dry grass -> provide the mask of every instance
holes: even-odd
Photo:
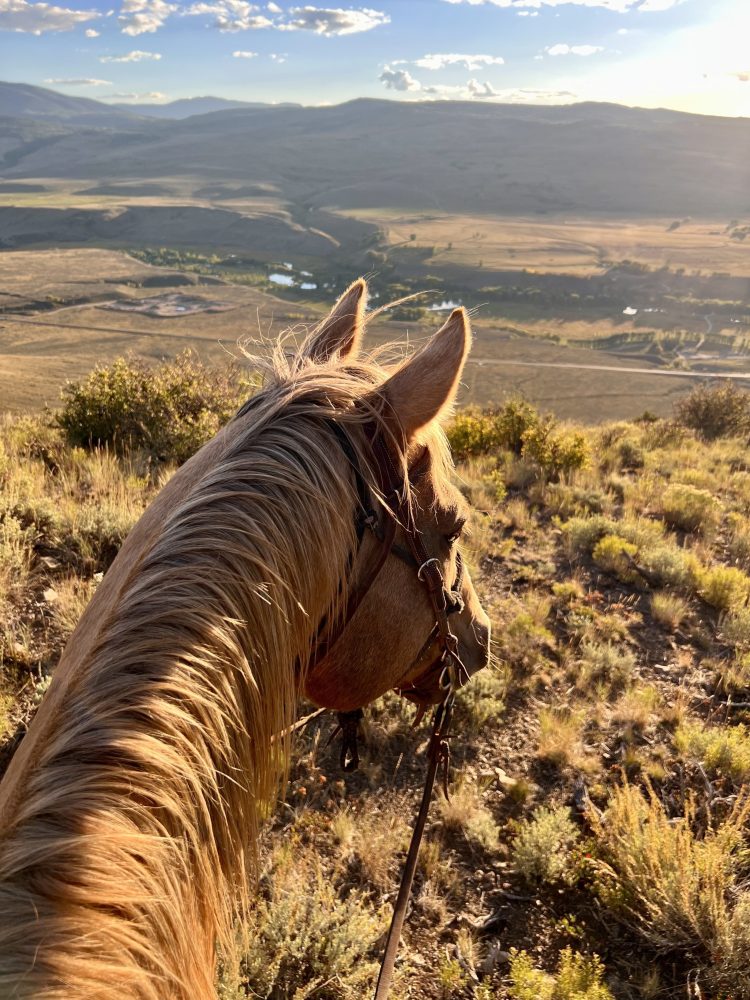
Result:
[[[583,759],[583,753],[581,743],[581,735],[585,720],[585,713],[581,710],[573,710],[565,708],[543,708],[539,715],[539,735],[537,749],[538,758],[560,768],[573,764],[580,765]]]
[[[598,893],[606,906],[634,928],[653,949],[668,951],[677,948],[699,951],[704,959],[706,977],[715,984],[734,987],[737,997],[748,997],[748,953],[741,948],[748,936],[744,923],[749,911],[750,896],[743,887],[745,863],[743,845],[744,831],[750,809],[748,796],[738,799],[730,815],[717,826],[698,834],[695,800],[688,799],[682,815],[672,819],[653,793],[644,796],[637,788],[627,785],[614,793],[604,819],[598,826],[597,835],[605,859],[598,867]]]
[[[685,969],[698,969],[703,995],[748,1000],[750,903],[747,893],[747,820],[741,786],[750,780],[750,739],[742,705],[750,699],[750,629],[747,568],[740,541],[750,509],[750,480],[742,442],[697,440],[666,426],[643,424],[585,430],[596,464],[569,482],[539,486],[504,449],[471,459],[460,471],[466,494],[483,509],[468,540],[472,569],[493,620],[496,666],[478,675],[457,697],[454,750],[460,776],[448,801],[438,796],[420,863],[413,919],[415,965],[403,972],[403,995],[501,997],[610,1000],[603,975],[569,994],[558,967],[561,925],[586,955],[606,948],[615,993],[623,982],[643,996],[675,1000],[685,994]],[[370,738],[358,776],[340,778],[333,749],[324,752],[325,730],[301,748],[288,800],[268,838],[267,864],[243,973],[235,983],[227,972],[221,994],[340,1000],[366,993],[372,983],[372,962],[406,843],[422,764],[412,753],[421,738],[407,732],[412,712],[391,694],[368,710]],[[0,567],[5,566],[0,614],[0,739],[10,739],[38,703],[61,647],[125,534],[170,472],[101,451],[71,450],[42,422],[27,419],[0,423]],[[502,960],[482,974],[486,956],[451,922],[456,913],[483,914],[500,890],[509,923],[491,941],[501,949],[528,948],[535,960],[510,983]],[[711,493],[723,512],[720,530],[689,532],[662,522],[660,499],[672,481]],[[581,779],[605,816],[592,840],[575,841],[580,828],[567,808]],[[617,918],[643,940],[637,968],[601,934]],[[647,575],[633,579],[617,559],[604,571],[600,542],[610,537],[625,543]],[[493,474],[514,478],[510,505],[501,500]],[[654,795],[620,783],[624,773],[654,787]],[[591,900],[591,871],[596,872],[597,900]],[[594,904],[602,921],[587,920]]]
[[[459,780],[450,791],[449,798],[441,795],[437,802],[439,816],[445,831],[453,834],[460,833],[471,843],[490,851],[498,846],[498,827],[491,813],[484,804],[482,787],[475,782],[466,780]]]
[[[678,595],[665,591],[652,594],[651,599],[651,614],[654,620],[673,632],[678,629],[689,613],[689,603],[683,598]]]

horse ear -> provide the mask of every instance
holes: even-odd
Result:
[[[442,417],[454,401],[466,358],[470,350],[472,337],[468,315],[462,307],[453,311],[443,327],[419,350],[406,361],[384,384],[381,389],[397,417],[408,443],[418,430],[437,418]]]
[[[367,285],[364,279],[360,278],[351,285],[341,296],[326,319],[321,322],[311,335],[305,347],[305,356],[314,362],[323,363],[329,360],[337,352],[341,358],[357,355],[360,346],[364,324],[364,316],[367,299]]]

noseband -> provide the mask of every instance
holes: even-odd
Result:
[[[341,613],[334,624],[322,623],[312,654],[311,664],[319,662],[328,654],[341,637],[390,556],[395,556],[415,571],[417,579],[424,587],[433,610],[434,623],[408,672],[426,656],[431,646],[438,645],[439,654],[436,660],[432,660],[426,671],[405,688],[397,687],[405,696],[416,695],[420,686],[438,667],[440,671],[440,686],[447,698],[470,677],[460,658],[457,637],[450,627],[450,616],[464,611],[464,603],[461,594],[464,572],[462,557],[457,553],[457,576],[451,589],[446,586],[439,558],[430,556],[415,522],[413,510],[403,478],[395,467],[386,443],[379,429],[372,427],[372,461],[378,475],[378,489],[383,499],[383,514],[379,517],[371,490],[365,478],[351,440],[340,424],[331,421],[330,425],[353,472],[357,495],[356,531],[359,551],[366,532],[370,531],[379,544],[368,564],[360,571],[357,582],[347,596]],[[398,526],[402,529],[406,546],[395,542]]]

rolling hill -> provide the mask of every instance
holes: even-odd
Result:
[[[398,102],[362,99],[331,107],[264,107],[222,111],[175,120],[135,118],[132,113],[102,105],[100,114],[113,116],[106,129],[81,127],[75,115],[97,115],[88,100],[78,110],[64,102],[58,124],[67,127],[50,141],[22,141],[5,151],[0,178],[78,178],[102,181],[192,177],[223,184],[240,182],[271,186],[282,200],[307,208],[365,209],[391,207],[421,211],[506,215],[543,214],[733,218],[750,212],[750,121],[592,103],[552,107],[450,102]],[[7,98],[7,84],[0,112],[25,121],[39,119],[40,111]]]

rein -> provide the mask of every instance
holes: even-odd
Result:
[[[459,553],[457,557],[457,577],[451,589],[446,588],[439,559],[429,556],[414,520],[413,510],[406,496],[405,484],[395,468],[382,436],[376,432],[373,439],[373,456],[380,480],[378,486],[385,500],[386,514],[381,523],[350,439],[339,424],[332,422],[331,426],[353,471],[358,499],[357,537],[360,545],[366,529],[372,531],[379,543],[379,548],[346,600],[343,612],[334,629],[324,622],[313,651],[312,662],[322,660],[341,636],[390,556],[394,555],[413,568],[419,581],[424,586],[433,609],[435,621],[414,663],[419,662],[436,643],[440,651],[436,664],[440,671],[440,685],[445,695],[435,710],[427,755],[428,763],[420,808],[415,823],[383,956],[374,1000],[386,1000],[391,988],[394,968],[422,839],[438,770],[442,765],[445,788],[449,758],[448,734],[456,690],[469,675],[460,658],[457,637],[451,630],[449,616],[463,610],[461,591],[463,564]],[[362,709],[339,714],[339,729],[342,734],[341,764],[344,770],[354,770],[358,765],[357,736]],[[400,693],[418,692],[418,683],[432,672],[432,664],[428,671]],[[395,542],[398,525],[406,536],[406,549]],[[423,716],[422,708],[415,723]]]

